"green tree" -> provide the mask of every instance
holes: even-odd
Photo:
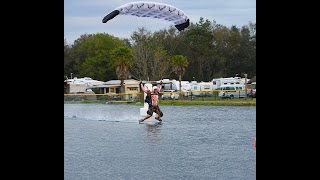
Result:
[[[96,34],[85,34],[76,40],[72,48],[72,57],[74,62],[73,71],[75,75],[84,77],[85,76],[90,77],[97,80],[106,81],[111,79],[115,79],[116,77],[115,69],[109,66],[108,66],[110,59],[110,54],[112,50],[118,47],[124,46],[126,44],[122,40],[118,38],[108,34],[102,33],[98,33]]]
[[[116,69],[116,73],[119,80],[121,81],[120,86],[121,84],[120,93],[122,93],[124,92],[124,80],[127,79],[129,74],[129,70],[133,63],[133,58],[132,51],[130,48],[123,46],[125,47],[119,47],[111,51],[111,58],[110,65]]]
[[[151,37],[151,32],[148,31],[144,28],[139,28],[138,30],[133,32],[131,36],[133,52],[134,60],[132,71],[132,72],[136,78],[141,79],[148,80],[150,76],[149,73],[148,61],[150,60],[152,56],[152,52],[150,47],[148,43],[150,41]]]
[[[188,62],[187,57],[186,57],[182,55],[176,55],[171,58],[171,64],[172,62],[174,72],[179,76],[179,91],[181,91],[181,84],[182,76],[184,75],[185,71],[188,66],[189,63]]]
[[[64,76],[68,76],[67,77],[72,73],[73,59],[71,57],[71,53],[72,49],[70,45],[68,44],[66,39],[64,39]]]
[[[188,66],[185,70],[184,79],[192,80],[194,76],[197,80],[208,81],[214,78],[234,76],[236,74],[240,74],[247,73],[249,78],[256,75],[256,23],[250,23],[239,28],[235,26],[229,27],[201,18],[198,22],[189,24],[191,25],[183,31],[178,31],[173,27],[153,32],[140,28],[132,34],[130,39],[120,39],[108,34],[85,34],[76,40],[73,45],[68,45],[65,39],[64,48],[64,69],[65,75],[82,76],[87,76],[103,81],[117,78],[116,69],[110,66],[109,63],[111,56],[110,54],[113,49],[123,46],[132,47],[133,63],[130,74],[137,79],[152,80],[158,80],[164,78],[175,78],[176,75],[172,72],[171,57],[178,54],[185,56],[188,60]]]
[[[163,44],[164,33],[162,31],[158,32],[152,33],[141,27],[138,31],[134,32],[131,38],[133,43],[132,47],[133,49],[134,61],[133,65],[132,72],[135,77],[139,79],[150,80],[158,80],[163,78],[163,77],[168,75],[170,66],[169,57],[165,48]]]
[[[211,66],[213,59],[213,32],[212,34],[213,29],[213,25],[209,20],[205,20],[201,17],[198,23],[194,24],[192,22],[188,30],[183,34],[184,40],[183,38],[184,51],[183,55],[186,55],[190,61],[190,65],[187,70],[188,71],[187,78],[191,80],[194,75],[198,79],[206,81],[210,79],[212,75]]]

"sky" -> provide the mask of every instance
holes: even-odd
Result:
[[[64,0],[64,37],[69,44],[73,44],[74,41],[84,34],[107,33],[116,37],[123,38],[130,38],[131,34],[140,27],[144,27],[148,30],[152,32],[162,29],[169,28],[172,24],[168,21],[151,18],[142,18],[125,15],[119,15],[112,19],[106,23],[102,23],[102,19],[116,8],[126,3],[135,2],[132,0]],[[249,24],[249,22],[256,23],[256,0],[152,0],[152,2],[156,2],[168,4],[176,7],[181,10],[190,18],[190,22],[196,23],[199,22],[200,16],[211,21],[215,20],[217,24],[225,25],[225,26],[230,27],[234,25],[238,27]]]

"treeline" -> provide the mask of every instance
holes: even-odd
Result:
[[[180,33],[173,27],[157,31],[152,33],[143,27],[132,33],[130,39],[120,39],[111,35],[103,33],[91,34],[85,34],[80,37],[70,46],[65,39],[64,48],[64,75],[70,77],[71,72],[75,76],[80,77],[84,76],[103,81],[117,79],[116,69],[110,64],[112,57],[112,50],[123,46],[130,48],[133,58],[133,62],[129,70],[129,77],[140,80],[158,80],[164,78],[170,78],[179,79],[171,62],[172,57],[179,55],[185,56],[188,62],[182,80],[210,81],[214,78],[225,77],[233,77],[237,74],[243,77],[244,72],[250,78],[256,75],[256,23],[250,23],[239,28],[235,26],[229,28],[213,21],[205,20],[201,17],[198,23],[191,23],[189,27]]]

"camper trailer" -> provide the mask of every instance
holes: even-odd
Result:
[[[228,86],[226,85],[232,86],[244,84],[240,78],[236,77],[231,77],[229,78],[222,78],[214,79],[213,78],[212,83],[214,87],[214,89],[218,89],[222,86]]]
[[[176,80],[163,79],[162,82],[163,83],[162,86],[161,90],[164,92],[178,92],[180,89],[180,82]],[[183,96],[188,96],[190,94],[191,86],[190,82],[188,81],[181,81],[181,89]],[[176,98],[177,98],[177,96],[173,96]]]
[[[244,85],[236,84],[230,85],[226,84],[228,85],[221,85],[220,88],[217,89],[220,90],[218,96],[222,98],[243,98],[247,97],[247,93],[246,92],[245,87]]]
[[[192,94],[196,96],[205,95],[210,95],[213,93],[211,92],[213,89],[213,84],[210,82],[202,82],[198,83],[194,81],[192,81],[191,86]],[[209,91],[207,92],[201,92],[203,91]]]

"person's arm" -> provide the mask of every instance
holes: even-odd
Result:
[[[146,94],[147,92],[144,87],[141,81],[140,84],[141,90],[145,92]]]
[[[161,91],[162,85],[162,81],[160,81],[159,93]]]

